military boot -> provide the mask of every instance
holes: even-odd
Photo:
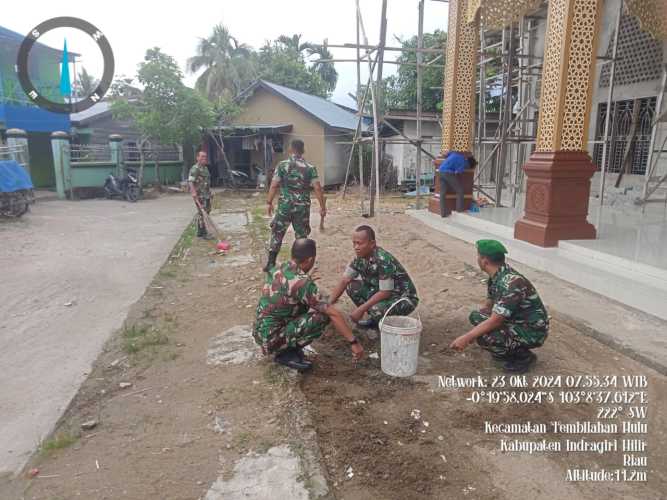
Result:
[[[271,270],[276,264],[276,260],[278,252],[270,251],[268,257],[267,264],[264,266],[263,271],[267,273],[271,271]]]
[[[302,373],[311,369],[312,367],[312,363],[300,357],[298,349],[289,348],[275,355],[274,361],[279,364],[298,371]]]
[[[524,349],[518,349],[511,358],[504,365],[504,371],[511,373],[526,373],[532,365],[536,362],[537,356],[528,349],[522,348]]]

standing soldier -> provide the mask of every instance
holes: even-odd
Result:
[[[453,341],[450,347],[461,352],[474,339],[480,347],[489,351],[494,359],[504,362],[505,371],[519,373],[527,371],[537,358],[531,349],[542,346],[548,335],[549,322],[547,312],[535,288],[527,279],[504,262],[507,251],[501,243],[495,240],[480,240],[475,243],[478,251],[478,266],[489,276],[487,299],[483,309],[470,313],[470,321],[475,327]]]
[[[210,214],[211,208],[210,173],[207,164],[207,153],[203,151],[199,151],[196,158],[196,162],[190,169],[188,178],[189,188],[198,210],[197,225],[197,236],[206,239],[212,239],[212,236],[208,234],[201,211],[204,210]]]
[[[296,139],[291,141],[289,152],[289,159],[280,162],[277,168],[268,193],[267,206],[269,216],[273,215],[273,201],[279,187],[280,195],[276,212],[271,225],[272,231],[267,264],[264,268],[264,272],[268,272],[275,266],[277,256],[280,250],[283,238],[291,223],[297,239],[306,238],[311,233],[310,220],[310,189],[314,189],[320,205],[320,213],[323,218],[326,214],[323,190],[319,181],[316,168],[303,159],[304,149],[304,144],[302,140]]]
[[[253,336],[265,355],[275,354],[275,362],[300,371],[306,371],[312,367],[311,363],[305,359],[302,349],[324,333],[327,325],[331,322],[340,335],[348,341],[355,361],[364,355],[363,347],[354,336],[343,315],[337,308],[329,304],[321,294],[314,280],[307,274],[314,265],[316,257],[316,245],[313,239],[297,239],[292,246],[291,260],[273,269],[267,276],[256,312],[256,319],[253,329]]]

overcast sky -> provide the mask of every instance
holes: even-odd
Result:
[[[116,64],[116,75],[135,75],[137,65],[143,58],[146,48],[157,46],[175,58],[184,70],[187,58],[194,55],[198,39],[207,36],[216,23],[224,23],[235,37],[255,48],[280,35],[303,34],[303,40],[321,43],[324,38],[333,44],[354,43],[355,37],[355,0],[284,0],[277,2],[266,0],[227,0],[213,1],[191,0],[171,5],[164,1],[118,0],[111,2],[72,0],[65,2],[40,1],[31,3],[15,1],[3,6],[2,26],[24,34],[46,19],[61,16],[71,16],[83,18],[105,33],[113,48]],[[388,44],[396,44],[392,36],[409,37],[417,33],[418,0],[388,0]],[[350,92],[354,93],[356,85],[356,65],[352,63],[336,63],[339,79],[333,98],[337,102],[350,105],[354,102],[346,95]],[[381,0],[360,0],[366,31],[371,44],[378,42]],[[427,0],[425,8],[425,31],[446,30],[448,7],[446,2]],[[354,58],[354,49],[330,49],[336,58]],[[62,48],[62,36],[53,31],[45,41],[50,45]],[[77,38],[67,39],[70,51],[77,51]],[[92,62],[87,64],[98,77],[102,70]],[[193,86],[196,76],[186,73],[186,84]],[[395,72],[395,65],[387,65],[384,74]],[[396,53],[387,53],[386,59],[395,59]],[[88,42],[80,41],[79,46],[88,46]]]

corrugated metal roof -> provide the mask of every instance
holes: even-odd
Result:
[[[71,122],[82,122],[98,115],[104,114],[110,111],[111,103],[107,101],[100,101],[95,104],[89,108],[80,112],[76,113],[70,115]]]
[[[24,41],[25,35],[20,34],[2,26],[0,26],[0,41],[18,46]],[[36,42],[34,47],[41,48],[45,49],[54,53],[55,54],[62,54],[62,50],[54,48],[39,42]],[[68,51],[70,55],[81,56],[77,52]]]
[[[258,80],[258,85],[268,89],[282,96],[327,125],[334,128],[340,128],[350,130],[356,130],[358,120],[356,115],[323,98],[305,93],[264,80]]]

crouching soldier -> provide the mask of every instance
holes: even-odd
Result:
[[[308,274],[316,260],[316,244],[314,240],[303,238],[295,241],[292,247],[290,260],[268,272],[257,309],[253,332],[253,336],[265,355],[275,354],[274,361],[301,372],[311,369],[313,364],[304,357],[303,348],[322,335],[330,322],[336,330],[350,345],[354,359],[362,359],[364,352],[363,347],[354,336],[343,315],[337,308],[329,304],[320,293],[316,284]]]
[[[537,359],[532,349],[542,346],[548,335],[549,323],[547,312],[536,290],[527,279],[505,263],[506,248],[499,242],[494,240],[480,240],[476,243],[479,267],[489,276],[487,299],[485,306],[481,310],[471,312],[469,320],[475,327],[452,342],[451,348],[461,351],[474,339],[480,347],[489,351],[494,359],[503,362],[505,371],[519,373],[526,372]]]
[[[371,227],[363,225],[356,228],[353,233],[352,240],[356,258],[348,265],[341,280],[332,293],[331,299],[334,304],[345,291],[356,306],[349,317],[361,327],[376,328],[387,311],[391,315],[409,315],[417,306],[419,301],[414,283],[401,263],[390,253],[377,245],[375,233]],[[369,317],[362,319],[365,314]]]

